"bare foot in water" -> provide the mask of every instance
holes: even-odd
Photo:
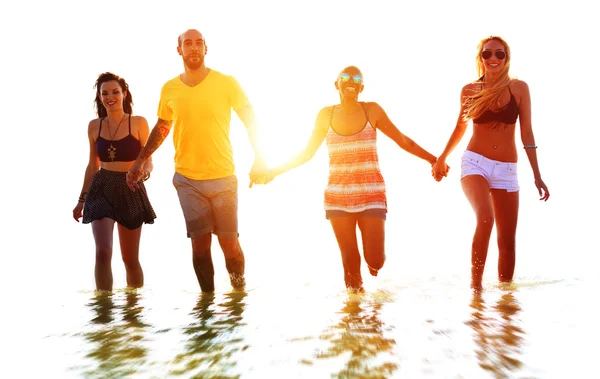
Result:
[[[481,293],[483,290],[482,283],[480,282],[471,281],[471,285],[470,286],[474,293]]]

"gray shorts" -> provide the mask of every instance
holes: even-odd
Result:
[[[222,237],[238,237],[238,219],[237,215],[238,205],[238,183],[235,175],[219,179],[199,180],[189,179],[178,173],[174,173],[173,184],[177,192],[186,223],[187,236],[191,238],[199,237],[208,233],[213,233]]]

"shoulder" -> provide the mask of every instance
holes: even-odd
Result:
[[[148,125],[147,119],[145,117],[137,115],[132,115],[131,118],[132,124],[138,126],[142,127]]]
[[[94,138],[98,135],[100,124],[101,119],[99,118],[95,118],[97,119],[92,119],[88,124],[88,134],[89,136]]]
[[[178,86],[181,82],[182,83],[179,75],[176,76],[172,78],[167,81],[162,85],[161,90],[163,92],[166,90],[168,90]]]
[[[524,81],[519,79],[514,79],[510,81],[509,87],[513,93],[522,94],[520,95],[525,94],[529,92],[529,88],[528,84]]]
[[[367,111],[374,110],[383,110],[382,106],[376,102],[363,102],[365,109],[369,110]]]
[[[90,121],[88,125],[88,130],[94,130],[92,129],[98,130],[98,129],[100,125],[101,118],[95,118]]]
[[[475,93],[480,91],[482,87],[481,88],[482,84],[479,80],[477,81],[471,82],[464,85],[461,89],[461,94],[464,95],[472,95]]]
[[[139,123],[139,122],[146,123],[147,123],[147,121],[145,117],[138,115],[131,115],[131,118],[132,122]]]
[[[331,106],[326,106],[320,109],[320,110],[317,116],[318,119],[322,119],[326,118],[329,119],[335,107],[335,105],[329,105]]]
[[[375,102],[364,102],[363,104],[366,112],[369,117],[375,120],[380,118],[380,116],[385,114],[385,110],[383,108],[379,103]]]
[[[211,68],[208,75],[210,76],[211,80],[214,80],[222,82],[233,83],[237,83],[237,80],[234,75],[228,74],[226,74],[220,71]]]

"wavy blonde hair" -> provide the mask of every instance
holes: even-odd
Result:
[[[465,120],[478,118],[486,111],[491,108],[493,109],[498,103],[503,93],[513,80],[509,75],[510,63],[511,55],[509,46],[504,39],[498,36],[490,36],[481,40],[477,48],[476,65],[479,78],[475,83],[479,83],[483,86],[484,80],[485,82],[485,88],[472,95],[467,95],[465,101],[465,110],[463,115]],[[505,63],[503,69],[495,81],[485,80],[485,69],[481,55],[485,44],[492,40],[497,40],[502,44],[506,53]]]

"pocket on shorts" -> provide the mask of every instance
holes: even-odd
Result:
[[[477,172],[482,171],[478,168],[480,167],[478,159],[463,156],[461,159],[461,171],[463,175],[471,173],[475,169]]]

